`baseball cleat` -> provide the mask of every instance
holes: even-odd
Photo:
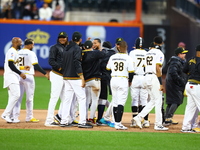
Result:
[[[115,129],[120,130],[126,130],[129,129],[120,123],[115,123]]]
[[[193,128],[194,131],[199,132],[200,132],[200,128],[196,127],[198,128]]]
[[[60,125],[58,123],[54,122],[50,123],[45,123],[44,125],[48,127],[56,127],[54,126],[58,127]]]
[[[12,123],[19,123],[21,121],[18,119],[12,119]]]
[[[28,121],[25,122],[29,123],[35,123],[39,122],[39,120],[35,118],[33,118]]]
[[[78,128],[93,128],[93,126],[89,124],[85,123],[81,124],[78,124]]]
[[[67,124],[60,124],[60,127],[72,127],[72,124],[71,124],[65,123]]]
[[[170,128],[167,128],[161,125],[155,125],[154,128],[154,130],[161,131],[165,131],[169,129]]]
[[[196,131],[192,129],[184,130],[182,128],[181,132],[186,133],[196,133]]]
[[[146,120],[144,120],[142,126],[145,128],[149,128],[150,126],[150,121]]]
[[[142,127],[142,123],[141,125],[142,118],[141,120],[139,116],[135,116],[133,119],[138,127],[141,129]]]
[[[130,127],[135,128],[137,127],[137,125],[135,121],[135,120],[132,119],[131,122]]]
[[[3,119],[8,123],[12,123],[12,119],[11,121],[10,117],[6,116],[1,116],[2,120]]]
[[[59,116],[57,113],[54,117],[54,118],[60,125],[61,120],[60,116]]]

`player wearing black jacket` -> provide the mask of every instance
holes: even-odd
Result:
[[[101,51],[97,50],[92,50],[93,43],[89,40],[84,43],[85,50],[82,51],[82,63],[83,73],[86,83],[86,112],[89,108],[89,105],[91,100],[90,112],[90,116],[88,121],[93,125],[96,125],[95,119],[95,114],[97,107],[99,98],[100,90],[100,80],[101,76],[100,67],[100,59],[104,57],[105,55],[105,53]]]
[[[98,111],[97,125],[102,125],[102,122],[101,124],[100,120],[102,117],[105,109],[105,105],[108,103],[109,103],[107,99],[108,95],[108,88],[109,86],[109,90],[111,94],[110,85],[110,81],[111,77],[110,75],[111,71],[108,71],[106,68],[106,66],[111,55],[115,54],[116,53],[114,49],[111,49],[112,46],[110,42],[108,41],[107,41],[103,43],[103,48],[102,50],[105,54],[104,58],[101,59],[101,67],[100,65],[102,75],[101,76],[101,90],[99,98]]]
[[[64,32],[60,32],[57,39],[57,43],[50,48],[49,57],[49,63],[52,67],[52,71],[50,71],[51,92],[50,98],[48,106],[48,111],[45,123],[45,126],[54,126],[58,125],[54,122],[54,112],[56,104],[60,96],[61,100],[63,100],[64,95],[63,90],[64,80],[63,82],[62,68],[63,52],[66,48],[66,46],[68,42],[68,37],[66,33]],[[60,111],[59,109],[59,113],[60,115]]]
[[[62,127],[66,127],[71,126],[70,115],[70,110],[71,104],[74,99],[73,100],[73,95],[75,94],[77,98],[79,105],[79,115],[80,117],[78,127],[81,128],[90,128],[94,127],[86,123],[86,104],[85,85],[85,80],[84,80],[82,68],[81,63],[82,55],[82,51],[79,46],[79,45],[82,40],[81,37],[83,36],[78,32],[74,32],[72,38],[72,40],[67,47],[66,51],[64,51],[63,56],[63,75],[65,88],[64,90],[65,94],[65,98],[62,107],[65,109],[62,109],[62,113],[61,124]]]

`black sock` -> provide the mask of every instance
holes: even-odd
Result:
[[[102,117],[105,109],[105,105],[98,105],[98,116],[97,121],[99,121]]]
[[[116,122],[121,122],[122,116],[123,116],[124,106],[122,105],[118,105],[117,109],[118,107],[117,112],[117,118]]]
[[[117,117],[117,107],[113,107],[113,113],[115,121],[116,123]]]
[[[134,117],[137,116],[138,112],[138,107],[137,106],[133,106],[131,107],[133,115],[132,113],[133,118]]]
[[[139,114],[141,112],[144,107],[145,106],[139,105],[138,110]]]

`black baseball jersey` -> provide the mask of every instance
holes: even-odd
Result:
[[[101,60],[99,60],[105,56],[105,53],[101,51],[97,50],[90,51],[86,50],[83,50],[82,53],[82,64],[83,74],[86,81],[86,82],[95,78],[100,78],[101,76],[100,68],[100,64]]]
[[[106,68],[106,66],[110,57],[111,56],[116,53],[114,49],[104,49],[102,50],[105,54],[104,58],[101,59],[101,65],[100,66],[102,75],[101,78],[104,78],[110,80],[111,77],[110,76],[111,71],[108,71]]]
[[[189,59],[185,64],[184,69],[183,67],[183,72],[187,73],[188,75],[188,81],[194,82],[200,84],[200,57],[196,57]]]
[[[62,67],[63,55],[63,51],[66,50],[66,47],[63,45],[59,43],[56,44],[50,47],[49,58],[49,65],[53,66],[52,67],[52,71],[57,74],[62,75],[62,70],[59,71],[60,68],[62,68],[61,65]]]
[[[82,56],[81,54],[82,50],[80,48],[76,43],[71,41],[69,45],[68,45],[66,49],[63,53],[63,61],[62,65],[63,71],[63,75],[64,79],[75,80],[73,79],[77,80],[75,79],[80,79],[80,77],[79,76],[83,74],[81,63]]]

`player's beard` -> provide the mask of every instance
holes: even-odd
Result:
[[[19,45],[18,44],[17,49],[21,49],[21,45]]]

